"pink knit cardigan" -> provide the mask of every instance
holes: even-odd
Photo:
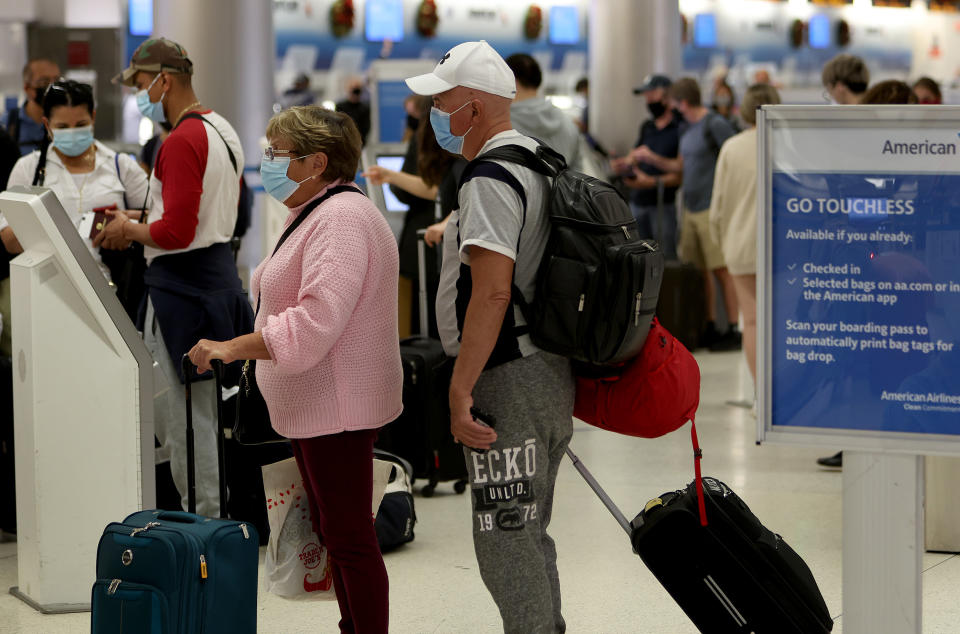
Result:
[[[368,198],[358,193],[340,193],[318,206],[284,243],[277,253],[260,264],[252,277],[253,295],[260,294],[261,306],[254,326],[262,335],[272,360],[257,362],[257,380],[276,431],[289,438],[307,438],[354,430],[378,428],[398,417],[402,410],[402,371],[398,340],[398,251],[396,241],[384,217]],[[284,226],[288,226],[305,206],[292,209]]]

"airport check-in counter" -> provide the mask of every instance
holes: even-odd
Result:
[[[0,195],[0,208],[25,251],[11,262],[12,324],[18,538],[18,585],[10,591],[43,613],[89,610],[91,587],[94,581],[97,543],[105,525],[138,510],[155,506],[153,398],[154,382],[153,360],[138,333],[56,196],[49,189],[15,187]]]

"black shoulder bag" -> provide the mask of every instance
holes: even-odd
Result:
[[[100,248],[101,259],[110,271],[111,279],[116,291],[118,298],[132,321],[139,326],[139,321],[147,292],[144,276],[147,268],[143,244],[133,241],[128,248],[121,251]],[[150,176],[148,176],[146,194],[140,209],[139,223],[145,223],[147,218],[146,208],[149,200],[150,190]],[[124,208],[129,208],[125,186],[120,175],[119,152],[114,157],[115,170],[123,188]]]
[[[237,395],[235,424],[232,431],[233,437],[240,445],[257,445],[287,441],[288,439],[278,434],[271,425],[268,409],[256,381],[256,360],[248,360],[244,363],[239,383],[239,391]],[[310,213],[326,200],[337,194],[349,192],[362,193],[356,188],[349,186],[338,186],[329,190],[322,196],[307,206],[287,228],[280,237],[271,256],[275,255],[286,240],[302,223]],[[258,296],[256,312],[258,315],[260,308],[260,297]]]

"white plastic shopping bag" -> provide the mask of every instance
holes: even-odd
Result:
[[[335,599],[332,572],[327,551],[313,529],[310,509],[300,473],[295,460],[291,458],[283,461],[262,467],[270,531],[265,561],[265,575],[268,591],[287,598],[302,598]],[[372,512],[375,517],[393,466],[386,461],[374,460],[373,507]]]

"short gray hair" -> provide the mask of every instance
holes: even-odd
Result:
[[[318,106],[300,106],[287,109],[273,116],[267,125],[266,134],[268,138],[281,137],[291,142],[297,155],[306,155],[323,152],[329,161],[324,175],[332,180],[342,179],[349,182],[355,177],[362,149],[362,141],[360,133],[354,121],[347,115],[341,112],[334,112]]]

